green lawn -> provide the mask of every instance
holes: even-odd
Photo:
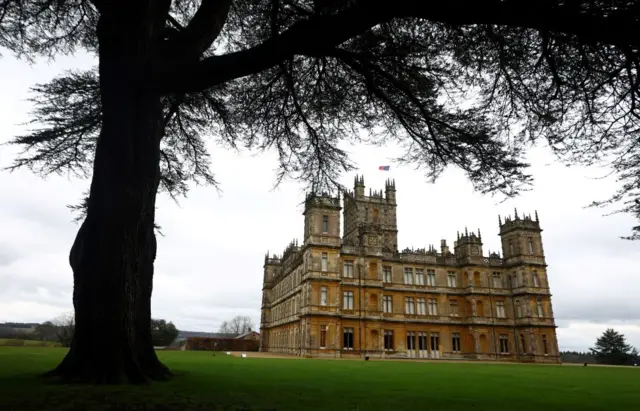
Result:
[[[123,410],[325,410],[480,410],[543,410],[625,410],[640,409],[640,368],[626,368],[493,364],[392,362],[323,360],[304,360],[232,357],[204,352],[160,351],[159,355],[173,370],[185,374],[169,382],[140,387],[96,387],[49,385],[35,375],[55,366],[65,353],[63,348],[0,347],[0,410]]]
[[[14,346],[18,345],[23,346],[51,346],[51,347],[55,346],[59,346],[59,344],[54,342],[49,341],[33,340],[20,340],[12,339],[0,338],[0,346]]]

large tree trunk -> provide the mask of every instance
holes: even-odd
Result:
[[[103,126],[97,145],[87,213],[70,252],[70,263],[74,276],[75,333],[70,350],[60,365],[48,374],[69,381],[96,383],[137,383],[168,378],[171,373],[157,358],[151,341],[151,300],[156,244],[154,229],[156,195],[160,180],[159,159],[164,122],[160,96],[143,88],[146,63],[154,45],[146,39],[136,41],[136,34],[148,35],[148,31],[135,30],[134,16],[102,16],[98,28],[100,44],[100,76],[103,110]]]

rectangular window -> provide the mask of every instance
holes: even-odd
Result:
[[[343,295],[343,309],[349,310],[353,310],[354,308],[354,295],[353,291],[345,291]]]
[[[416,349],[416,345],[415,332],[407,332],[406,340],[407,342],[407,350],[414,350]]]
[[[343,266],[343,276],[347,278],[353,278],[354,272],[354,265],[353,261],[347,260],[345,260]]]
[[[344,328],[343,331],[343,348],[346,350],[353,350],[354,346],[354,329],[352,328]]]
[[[327,332],[327,326],[325,325],[321,325],[320,334],[320,348],[326,348]]]
[[[522,334],[521,333],[520,338],[521,349],[523,353],[527,353],[526,340],[524,335]]]
[[[546,335],[542,335],[543,352],[546,356],[549,352],[548,347],[547,337]]]
[[[427,334],[424,332],[419,332],[418,335],[418,347],[420,351],[427,351]]]
[[[515,254],[514,251],[514,247],[512,241],[513,240],[508,240],[509,257],[513,256]]]
[[[502,283],[501,274],[498,272],[494,272],[492,275],[493,283],[493,287],[496,288],[502,288]]]
[[[448,275],[448,287],[452,288],[457,287],[457,277],[455,272],[449,272]]]
[[[457,353],[461,352],[461,341],[460,334],[458,333],[453,333],[452,336],[452,352]]]
[[[388,283],[392,283],[392,268],[388,266],[384,266],[383,268],[383,272],[384,282]]]
[[[450,304],[450,316],[459,316],[459,306],[457,301],[451,301]]]
[[[533,254],[534,252],[533,244],[533,240],[531,236],[530,238],[529,236],[528,241],[529,254]]]
[[[394,334],[393,330],[385,330],[384,333],[384,350],[387,351],[392,351],[395,349],[394,346]]]
[[[506,318],[506,315],[504,303],[505,302],[499,301],[497,302],[496,303],[496,316],[499,318]]]
[[[322,218],[322,233],[328,233],[328,217],[327,215],[323,215]]]
[[[433,270],[427,270],[427,285],[430,286],[436,286],[436,278],[435,271]]]
[[[540,280],[537,271],[533,271],[533,286],[536,287],[540,287]]]
[[[326,306],[328,303],[328,290],[326,286],[322,286],[324,287],[321,287],[320,298],[320,303],[322,306]]]
[[[428,300],[428,314],[432,316],[434,316],[438,315],[437,302],[437,300],[432,298]]]
[[[417,301],[417,314],[420,315],[426,315],[427,311],[426,300],[423,298],[418,298]]]
[[[516,318],[521,318],[522,316],[522,309],[520,300],[515,300],[516,312]]]
[[[508,336],[506,335],[500,335],[499,339],[500,341],[500,353],[504,354],[508,354],[509,352]]]
[[[419,285],[425,285],[424,269],[416,269],[416,284]]]
[[[408,314],[415,314],[415,310],[414,299],[413,297],[406,297],[405,300],[405,313]]]
[[[413,269],[411,268],[405,268],[404,271],[404,283],[408,285],[414,284],[413,283]]]
[[[392,296],[383,296],[383,311],[386,313],[392,313],[393,311]]]
[[[323,272],[329,271],[328,270],[328,254],[326,253],[322,253],[321,268]]]
[[[439,345],[440,347],[439,340],[439,333],[431,333],[430,337],[431,347],[431,351],[439,351]]]
[[[542,318],[545,317],[544,309],[542,301],[539,298],[537,301],[537,307],[538,317]]]

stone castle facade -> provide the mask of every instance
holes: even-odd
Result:
[[[396,190],[395,181],[387,181],[384,192],[372,192],[366,197],[363,177],[356,177],[353,191],[345,192],[342,206],[340,197],[311,194],[305,200],[303,243],[292,241],[280,256],[265,256],[261,327],[261,350],[307,356],[351,356],[503,360],[541,362],[560,362],[546,265],[538,217],[515,215],[499,221],[502,255],[495,253],[484,255],[481,233],[459,233],[451,251],[444,239],[439,248],[397,251]],[[341,210],[344,218],[341,233]]]

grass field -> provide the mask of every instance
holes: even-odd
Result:
[[[175,371],[184,374],[168,382],[139,387],[96,387],[52,385],[35,376],[57,364],[66,352],[62,348],[0,347],[0,410],[56,410],[73,411],[122,410],[325,410],[476,410],[544,410],[625,410],[640,409],[640,368],[591,367],[432,362],[428,363],[324,360],[304,360],[265,358],[242,358],[220,355],[214,356],[209,352],[159,351],[160,358]]]
[[[33,340],[22,340],[10,339],[0,338],[0,346],[18,345],[23,346],[51,346],[51,347],[55,346],[59,346],[59,344],[54,342],[49,341]]]

